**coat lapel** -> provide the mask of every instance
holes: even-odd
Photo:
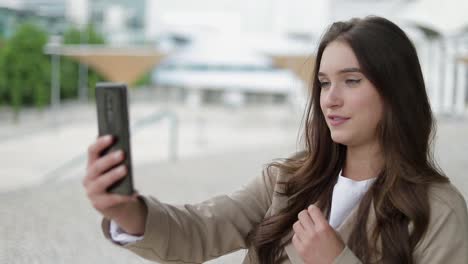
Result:
[[[350,236],[356,220],[358,208],[360,206],[356,205],[351,211],[348,215],[343,221],[336,229],[336,230],[340,235],[343,240],[343,241],[347,242]]]
[[[359,205],[357,205],[343,222],[336,230],[338,232],[345,243],[349,240],[351,233],[353,229],[356,224],[357,213]],[[376,215],[373,200],[370,205],[369,213],[367,222],[366,227],[366,231],[368,238],[369,243],[372,237],[371,237],[374,227],[376,223]],[[381,253],[382,246],[382,242],[380,237],[379,237],[375,246],[373,249],[375,250],[371,256],[370,263],[381,263],[382,251]]]
[[[357,204],[352,210],[342,223],[336,230],[341,236],[343,240],[345,242],[349,240],[352,230],[354,227],[356,223],[359,204]],[[368,218],[366,226],[366,230],[368,235],[370,235],[373,230],[376,221],[376,217],[373,200],[371,201]]]

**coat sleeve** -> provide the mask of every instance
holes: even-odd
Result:
[[[421,264],[460,263],[468,263],[468,212],[466,202],[462,194],[451,184],[439,184],[431,188],[429,194],[431,207],[429,223],[426,233],[416,246],[413,255],[414,263]],[[347,246],[335,260],[333,264],[361,264],[361,262]],[[410,223],[409,230],[413,229]]]
[[[163,263],[201,263],[206,261],[249,246],[246,238],[248,234],[264,217],[272,202],[273,191],[276,183],[277,173],[276,169],[270,169],[268,174],[265,169],[261,176],[253,180],[241,189],[229,195],[218,196],[198,204],[189,204],[178,206],[163,203],[153,197],[142,197],[148,208],[148,216],[146,221],[144,238],[140,241],[122,246],[146,259]],[[109,222],[106,218],[102,220],[102,228],[105,236],[109,239]]]
[[[415,251],[415,263],[433,264],[440,263],[468,263],[468,216],[466,203],[463,198],[449,204],[441,204],[432,210],[430,223],[426,234]]]

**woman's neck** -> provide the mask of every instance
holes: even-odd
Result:
[[[383,159],[382,154],[379,147],[375,144],[369,146],[347,147],[347,153],[342,175],[348,178],[356,181],[360,181],[369,179],[378,176],[379,173],[383,166]]]

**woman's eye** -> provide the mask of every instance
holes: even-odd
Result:
[[[320,82],[320,86],[321,88],[325,88],[329,86],[330,84],[330,82]]]
[[[360,83],[361,79],[347,79],[346,82],[346,84],[351,85],[355,85]]]

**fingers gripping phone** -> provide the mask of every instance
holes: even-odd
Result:
[[[120,150],[124,151],[125,159],[123,163],[127,169],[127,175],[116,182],[107,189],[107,192],[125,195],[130,195],[134,193],[132,174],[130,143],[130,139],[129,122],[127,100],[127,88],[125,84],[117,83],[97,83],[95,93],[96,99],[99,136],[110,134],[115,139],[111,146],[100,153],[100,157],[112,151]]]

